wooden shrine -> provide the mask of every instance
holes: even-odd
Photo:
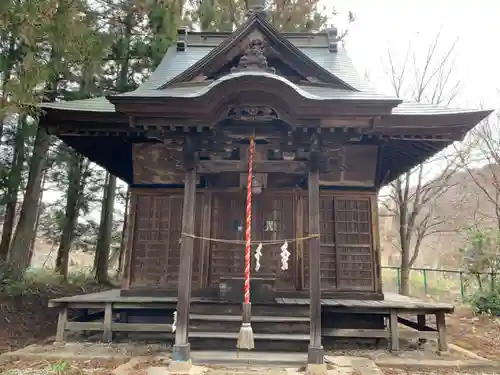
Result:
[[[377,192],[383,186],[464,136],[474,126],[490,113],[482,110],[457,110],[439,106],[416,104],[376,93],[358,76],[345,52],[339,45],[335,28],[317,33],[279,33],[266,20],[261,8],[252,8],[246,22],[233,33],[193,32],[179,28],[177,40],[148,80],[135,91],[101,98],[44,104],[42,125],[69,145],[129,184],[132,192],[130,216],[128,220],[126,270],[119,298],[134,300],[141,298],[176,299],[178,320],[174,350],[181,359],[189,359],[190,304],[203,300],[221,304],[241,303],[243,293],[245,204],[249,140],[255,138],[252,220],[252,240],[264,243],[259,272],[252,271],[252,303],[269,306],[279,299],[305,299],[310,307],[309,363],[323,362],[321,299],[370,301],[383,302],[377,215]],[[280,268],[280,248],[286,239],[290,255],[286,271]],[[346,328],[354,328],[361,320],[353,319]]]

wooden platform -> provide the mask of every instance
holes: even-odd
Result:
[[[352,339],[388,339],[392,350],[399,350],[399,338],[412,338],[421,340],[434,339],[438,340],[440,350],[446,351],[445,314],[453,312],[454,307],[450,304],[430,302],[386,292],[384,300],[356,300],[322,299],[322,335],[324,339],[354,338]],[[103,331],[103,341],[110,342],[115,332],[149,332],[172,336],[172,317],[176,307],[177,297],[149,297],[121,296],[119,289],[55,299],[49,302],[49,307],[59,308],[57,340],[63,342],[65,331]],[[309,340],[309,300],[302,298],[277,298],[274,304],[257,304],[252,306],[252,321],[257,342],[261,341],[284,342],[301,342],[306,345]],[[240,323],[240,304],[222,303],[209,298],[193,298],[191,302],[190,329],[190,340],[202,339],[231,340],[236,339],[237,329]],[[426,324],[427,315],[436,315],[436,329]],[[68,320],[68,311],[76,312],[76,318]],[[370,322],[389,322],[375,328]],[[348,328],[351,322],[360,323],[354,328]],[[407,318],[408,314],[416,316],[415,322]],[[398,329],[401,324],[411,329]],[[363,321],[367,324],[365,328],[360,328]],[[137,316],[146,316],[142,320],[138,320]]]

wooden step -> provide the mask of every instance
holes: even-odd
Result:
[[[272,316],[281,317],[285,316],[290,317],[305,317],[309,318],[310,311],[308,305],[297,305],[285,306],[277,304],[267,305],[253,304],[251,308],[253,316]],[[195,315],[234,315],[236,316],[241,315],[241,304],[229,304],[202,303],[191,305],[190,312]]]
[[[304,322],[300,322],[256,321],[252,319],[251,325],[254,333],[261,334],[309,334],[310,329],[310,325],[308,321]],[[223,320],[196,320],[190,319],[190,332],[238,332],[241,326],[241,319]]]
[[[268,322],[271,323],[299,323],[306,322],[306,323],[310,321],[308,317],[282,316],[251,316],[251,322],[255,322],[264,323]],[[199,320],[217,322],[241,322],[241,315],[217,315],[195,314],[190,314],[190,320]]]
[[[287,341],[309,341],[310,337],[308,334],[264,334],[254,333],[254,339],[257,340]],[[232,339],[236,340],[238,337],[238,332],[192,332],[188,333],[190,338],[203,338],[226,339]]]

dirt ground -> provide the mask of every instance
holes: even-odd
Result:
[[[461,371],[454,369],[432,369],[434,370],[426,369],[382,369],[382,372],[386,375],[447,375],[497,375],[500,373],[494,372],[487,372],[480,370],[475,371],[469,370],[465,370]]]
[[[11,351],[47,338],[56,332],[57,312],[47,307],[48,301],[52,297],[52,293],[35,295],[10,297],[0,296],[0,353]]]
[[[25,346],[42,341],[55,335],[57,324],[57,310],[48,308],[48,301],[54,298],[99,290],[101,288],[95,285],[90,285],[84,289],[67,288],[53,289],[45,290],[41,288],[34,293],[12,297],[0,294],[0,354],[8,351],[12,351]]]
[[[447,319],[448,333],[450,338],[450,342],[463,348],[471,351],[485,358],[493,360],[500,361],[500,318],[493,318],[486,316],[474,316],[470,310],[464,307],[459,307],[454,314],[449,316]]]
[[[480,356],[491,360],[500,361],[500,318],[493,318],[486,316],[475,316],[467,307],[458,307],[453,315],[447,316],[447,324],[448,328],[449,342],[468,350]],[[500,372],[491,372],[479,370],[474,371],[472,370],[440,369],[394,369],[385,368],[381,370],[386,375],[427,375],[431,374],[450,375],[493,375],[500,374]]]
[[[66,361],[43,360],[39,361],[16,361],[0,366],[0,375],[39,375],[43,374],[74,375],[109,375],[117,367],[122,363],[114,361],[95,360],[87,361]]]

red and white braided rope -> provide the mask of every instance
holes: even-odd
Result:
[[[245,260],[244,301],[245,305],[250,303],[250,281],[251,239],[251,229],[252,207],[252,190],[253,168],[254,140],[252,136],[250,139],[249,152],[249,166],[248,173],[247,190],[246,213],[246,227]]]

